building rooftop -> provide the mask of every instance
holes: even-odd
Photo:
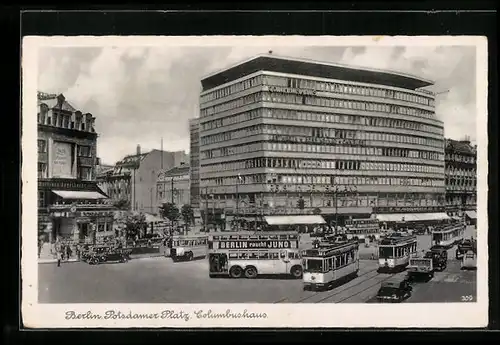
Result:
[[[470,142],[466,141],[462,141],[450,139],[446,139],[445,147],[446,151],[452,151],[465,154],[474,155],[476,154],[476,150],[475,147],[470,144]]]
[[[59,103],[59,99],[60,97],[62,101],[61,104],[60,109],[65,110],[70,112],[74,112],[77,111],[65,98],[62,94],[56,95],[58,94],[50,94],[38,91],[37,94],[37,105],[45,104],[47,105],[49,109],[58,108]]]
[[[426,87],[434,84],[434,82],[418,77],[398,72],[373,69],[303,59],[270,55],[260,55],[213,73],[203,78],[201,82],[203,91],[206,91],[229,82],[259,71],[268,71],[334,79],[358,82],[377,84],[414,90],[420,88]]]
[[[168,170],[163,171],[159,172],[158,177],[161,178],[179,176],[188,175],[190,171],[190,166],[187,164],[181,164],[181,165]]]

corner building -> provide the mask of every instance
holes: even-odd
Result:
[[[444,212],[445,199],[443,122],[436,118],[433,93],[420,89],[430,86],[432,82],[415,77],[393,72],[363,69],[310,61],[265,55],[256,57],[206,77],[201,81],[203,89],[200,100],[200,172],[202,200],[208,199],[216,203],[215,212],[227,215],[237,212],[242,218],[266,214],[291,214],[312,213],[317,207],[325,217],[337,215],[339,222],[348,217],[368,217],[381,214],[407,214]],[[296,208],[300,197],[305,201],[304,211]]]

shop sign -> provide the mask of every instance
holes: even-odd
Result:
[[[86,217],[105,217],[114,216],[114,212],[110,211],[106,212],[100,211],[81,211],[80,214],[81,216]]]
[[[373,209],[373,213],[425,213],[440,212],[444,212],[445,208],[441,206],[421,206],[413,207],[409,206],[411,207],[374,207]]]
[[[95,188],[94,184],[90,183],[84,183],[76,181],[75,181],[50,180],[52,181],[39,181],[38,184],[38,188],[55,189],[66,189],[85,190],[85,189],[93,191],[95,190]]]
[[[295,88],[286,87],[274,86],[270,86],[269,89],[270,92],[289,93],[297,94],[302,95],[312,95],[312,96],[316,95],[316,90],[310,90]]]

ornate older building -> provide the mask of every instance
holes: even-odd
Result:
[[[471,145],[470,140],[467,138],[459,141],[450,139],[446,139],[445,154],[445,172],[446,194],[446,209],[449,214],[455,216],[466,216],[470,221],[474,221],[477,217],[476,213],[477,203],[477,146]]]
[[[95,180],[96,174],[95,170],[98,159],[96,156],[97,134],[94,127],[95,119],[90,113],[83,113],[72,106],[63,95],[49,94],[38,92],[38,216],[39,234],[46,233],[48,241],[54,242],[57,237],[77,241],[93,240],[97,237],[112,234],[113,218],[113,207],[106,202],[107,197],[98,187]]]
[[[318,207],[324,215],[367,217],[373,214],[389,222],[392,215],[401,221],[401,214],[412,215],[411,219],[427,216],[435,219],[448,216],[444,213],[445,199],[443,122],[436,117],[433,93],[422,89],[432,85],[431,81],[399,73],[342,66],[327,63],[265,55],[258,56],[203,78],[200,99],[200,174],[202,199],[214,200],[216,213],[247,215],[253,217],[259,213],[288,213],[311,212]],[[305,202],[305,211],[298,210],[298,201],[301,197]]]

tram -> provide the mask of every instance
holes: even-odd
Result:
[[[325,242],[318,243],[315,248],[307,249],[302,251],[303,281],[303,286],[304,290],[311,289],[326,289],[342,281],[346,281],[357,276],[359,269],[359,243],[353,240],[333,244]]]
[[[417,254],[417,236],[396,232],[382,239],[379,245],[379,273],[385,272],[400,271],[404,270],[408,264],[411,257]]]
[[[465,225],[461,223],[456,223],[454,224],[446,225],[446,226],[432,230],[432,245],[448,248],[452,248],[455,244],[459,243],[463,240],[465,232]]]
[[[352,219],[346,220],[345,225],[347,229],[346,232],[348,239],[358,239],[358,241],[363,243],[368,236],[374,236],[376,240],[380,240],[380,225],[378,219],[368,218],[370,219]]]

